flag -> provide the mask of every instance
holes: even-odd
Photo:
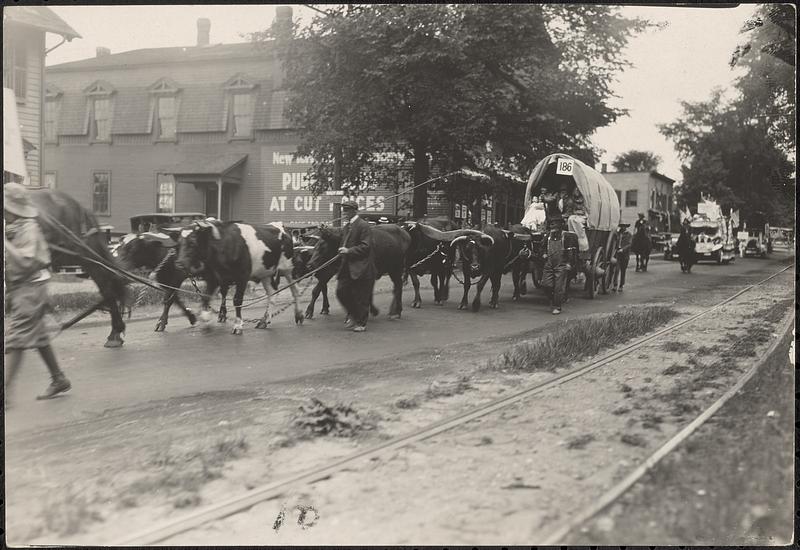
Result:
[[[738,228],[740,220],[739,219],[739,213],[738,209],[731,213],[731,223],[733,228]]]

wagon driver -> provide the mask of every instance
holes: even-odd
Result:
[[[358,216],[358,204],[354,201],[343,201],[341,205],[343,216],[347,222],[345,226],[340,247],[338,251],[342,258],[342,263],[338,273],[337,296],[347,313],[348,319],[346,326],[356,332],[365,332],[376,276],[376,271],[372,238],[372,232],[370,224]]]
[[[51,383],[37,399],[49,399],[70,389],[71,385],[61,369],[51,346],[46,321],[50,307],[46,282],[51,278],[48,268],[51,263],[50,251],[43,234],[36,220],[38,213],[32,203],[27,190],[17,183],[4,184],[4,221],[5,281],[6,285],[5,306],[6,321],[4,339],[6,358],[4,387],[7,408],[11,386],[21,366],[24,350],[36,349],[47,367],[51,377]]]

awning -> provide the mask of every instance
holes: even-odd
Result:
[[[186,154],[172,169],[165,172],[172,174],[178,180],[185,180],[193,182],[222,179],[227,183],[241,183],[241,169],[248,158],[248,154],[241,154],[225,153],[221,154],[195,153]]]
[[[75,38],[81,38],[81,35],[78,33],[48,7],[42,6],[8,6],[4,8],[4,24],[6,19],[10,23],[28,26],[44,31],[60,35],[70,41]]]

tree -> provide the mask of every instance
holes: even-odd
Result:
[[[393,167],[377,160],[376,152],[399,151],[413,166],[413,181],[417,186],[430,178],[432,164],[444,172],[465,166],[499,172],[526,173],[541,157],[557,149],[569,152],[589,150],[591,132],[616,120],[625,111],[609,107],[611,77],[626,65],[620,53],[630,35],[646,25],[641,21],[622,18],[614,7],[577,5],[394,4],[332,6],[303,30],[274,29],[253,35],[258,42],[274,38],[276,51],[283,63],[289,96],[287,115],[300,132],[299,154],[313,156],[312,177],[315,192],[333,187],[335,170],[340,170],[344,185],[355,189],[383,179]],[[420,216],[426,213],[427,185],[420,185],[414,191],[414,215]]]
[[[645,151],[631,150],[617,156],[612,163],[613,167],[620,172],[635,172],[652,171],[656,170],[662,161],[660,157],[651,152]]]
[[[736,85],[742,96],[742,105],[765,125],[769,132],[790,151],[796,147],[796,103],[795,80],[796,34],[796,8],[791,4],[763,4],[758,6],[752,18],[745,22],[740,32],[749,39],[735,49],[730,63],[731,67],[743,67],[747,72],[738,80]]]
[[[741,100],[725,103],[720,90],[716,90],[709,101],[695,103],[683,102],[683,114],[677,121],[659,126],[662,134],[673,140],[680,157],[685,163],[682,167],[683,180],[678,197],[679,207],[694,207],[700,199],[701,193],[713,197],[725,211],[739,208],[743,222],[757,223],[761,220],[781,223],[791,223],[793,219],[795,189],[794,166],[783,149],[758,121],[754,123]]]

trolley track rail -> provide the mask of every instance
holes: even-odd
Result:
[[[633,352],[648,343],[713,312],[754,288],[767,282],[791,269],[790,265],[764,279],[750,285],[712,306],[702,311],[636,340],[596,360],[576,367],[538,383],[460,414],[452,416],[406,434],[332,461],[325,465],[278,480],[253,489],[245,493],[223,500],[181,517],[160,523],[111,543],[113,545],[150,545],[158,543],[174,536],[248,509],[261,502],[278,498],[290,488],[298,485],[314,483],[328,478],[355,462],[381,456],[452,429],[587,374]],[[567,531],[554,533],[550,540],[561,540]],[[735,392],[739,383],[727,393]]]

